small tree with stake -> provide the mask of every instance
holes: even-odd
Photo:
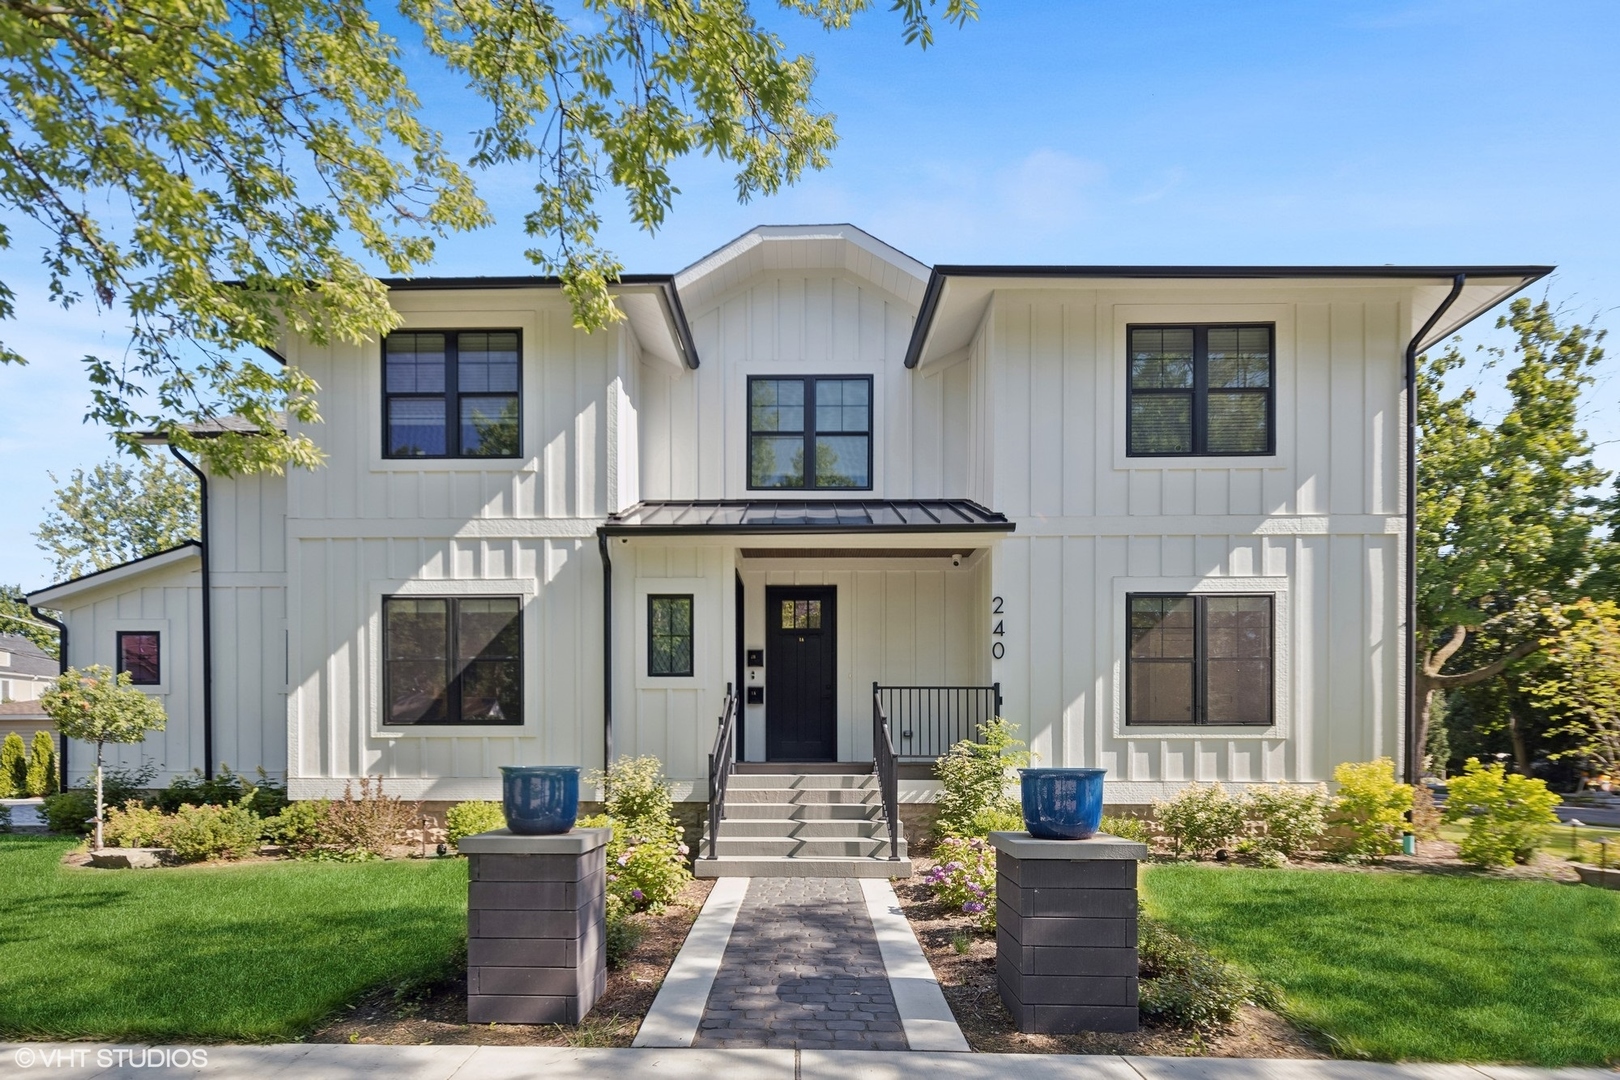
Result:
[[[103,665],[93,665],[81,670],[70,668],[59,676],[54,685],[41,696],[41,706],[64,736],[94,744],[96,749],[95,794],[95,849],[103,848],[103,750],[106,743],[126,744],[143,742],[149,730],[164,730],[166,715],[161,703],[134,687],[129,672],[116,673]]]

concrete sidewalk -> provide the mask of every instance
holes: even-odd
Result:
[[[175,1048],[120,1047],[115,1044],[59,1043],[0,1046],[0,1080],[28,1077],[56,1080],[137,1080],[142,1077],[209,1077],[266,1080],[592,1080],[605,1077],[670,1080],[906,1080],[924,1075],[933,1080],[1394,1080],[1613,1080],[1617,1072],[1600,1069],[1536,1069],[1516,1066],[1399,1064],[1333,1061],[984,1054],[819,1050],[585,1049],[521,1047],[328,1045],[218,1046],[192,1048],[176,1055]],[[205,1064],[193,1059],[199,1051],[206,1053]],[[183,1064],[164,1066],[178,1057]]]

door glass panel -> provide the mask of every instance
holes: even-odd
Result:
[[[782,600],[781,605],[781,629],[787,630],[802,629],[820,629],[822,625],[822,600]]]

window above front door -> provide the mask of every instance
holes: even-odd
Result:
[[[749,379],[749,489],[871,490],[872,464],[872,381],[870,376],[754,377]]]

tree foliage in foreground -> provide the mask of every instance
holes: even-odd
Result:
[[[25,599],[26,595],[20,586],[10,585],[0,585],[0,634],[10,634],[24,637],[31,641],[50,657],[55,658],[59,655],[57,633],[55,629],[37,621]]]
[[[416,40],[402,42],[380,26],[383,5],[354,0],[16,0],[0,7],[0,208],[43,225],[51,239],[41,261],[54,300],[128,312],[134,340],[123,357],[85,357],[94,394],[89,417],[107,424],[125,447],[141,454],[138,431],[151,428],[224,473],[318,464],[319,453],[309,437],[280,430],[278,411],[300,424],[318,420],[315,383],[295,366],[261,361],[244,348],[274,349],[283,328],[319,344],[370,340],[398,323],[372,267],[405,276],[430,262],[436,237],[493,224],[471,172],[506,166],[535,179],[533,206],[523,222],[531,262],[562,279],[580,327],[595,330],[618,316],[607,291],[620,266],[597,242],[602,193],[620,191],[635,224],[656,230],[673,202],[672,163],[696,152],[733,163],[738,198],[770,193],[825,165],[836,142],[833,118],[812,101],[814,64],[756,21],[754,0],[587,0],[565,6],[546,0],[400,0],[390,14]],[[469,161],[456,161],[422,116],[401,61],[417,42],[453,81],[465,85],[474,150]],[[976,17],[976,0],[893,0],[908,42],[932,43],[931,10],[958,26]],[[845,28],[872,0],[779,0],[780,6],[828,30]],[[184,424],[218,415],[244,416],[253,427],[200,441]],[[15,292],[0,283],[0,319],[15,316]],[[0,362],[25,359],[0,342]],[[13,238],[0,223],[0,247]]]
[[[75,468],[66,484],[55,490],[55,501],[36,533],[38,547],[52,555],[57,575],[64,579],[103,569],[171,548],[199,536],[199,503],[197,482],[188,470],[166,457],[154,457],[131,466],[114,460],[100,464],[88,472]]]
[[[131,673],[114,671],[102,665],[91,665],[81,670],[69,667],[41,697],[40,705],[64,737],[95,744],[95,848],[103,847],[103,826],[105,819],[103,755],[106,743],[127,744],[144,742],[147,731],[164,731],[167,719],[162,703],[133,685]]]
[[[1466,359],[1455,343],[1437,358],[1425,357],[1418,374],[1420,445],[1417,467],[1417,658],[1413,678],[1420,698],[1416,746],[1424,747],[1434,693],[1492,681],[1543,646],[1546,608],[1578,599],[1614,551],[1595,532],[1603,507],[1593,493],[1609,476],[1592,462],[1592,444],[1577,420],[1581,395],[1592,382],[1592,368],[1603,358],[1603,334],[1577,324],[1563,325],[1549,304],[1518,297],[1496,325],[1514,333],[1513,347],[1487,349],[1492,365],[1511,365],[1505,378],[1511,406],[1498,420],[1481,418],[1472,389],[1447,397],[1446,377],[1463,366]]]
[[[1525,691],[1548,712],[1557,726],[1549,734],[1565,738],[1570,745],[1551,756],[1579,759],[1610,775],[1620,774],[1620,606],[1612,600],[1595,601],[1588,599],[1550,612],[1551,632],[1544,640],[1547,664],[1526,679]]]

